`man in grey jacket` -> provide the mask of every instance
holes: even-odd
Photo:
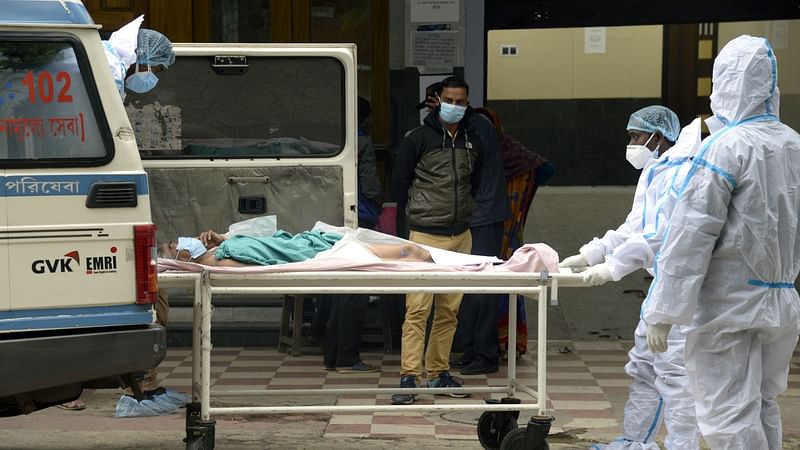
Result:
[[[480,170],[483,150],[481,140],[470,136],[474,132],[466,116],[469,86],[456,76],[443,80],[438,107],[426,117],[423,124],[407,134],[400,144],[395,159],[391,187],[392,196],[397,203],[398,218],[397,228],[399,233],[410,230],[409,239],[415,242],[439,248],[466,253],[472,250],[472,239],[470,231],[475,193],[480,190],[481,177]],[[406,314],[402,333],[401,388],[417,388],[422,369],[426,323],[432,307],[436,307],[425,359],[429,387],[461,387],[463,383],[449,374],[449,357],[462,294],[408,294],[406,298]],[[411,404],[416,396],[412,394],[397,394],[392,397],[393,404]],[[463,393],[453,393],[453,397],[465,397]]]

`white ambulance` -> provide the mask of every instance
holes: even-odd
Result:
[[[151,220],[148,180],[142,165],[133,132],[107,63],[98,29],[79,0],[0,0],[0,416],[27,413],[76,398],[83,387],[130,383],[132,375],[156,366],[165,355],[165,330],[155,324],[154,305],[158,294],[155,268],[156,230]]]

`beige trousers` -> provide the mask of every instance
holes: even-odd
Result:
[[[406,313],[402,331],[401,376],[412,375],[419,377],[422,373],[422,361],[424,352],[428,380],[435,378],[442,372],[449,370],[449,359],[452,342],[457,324],[457,315],[463,294],[407,294],[406,299]],[[411,231],[409,239],[414,242],[442,249],[466,253],[470,253],[472,245],[471,232],[468,230],[463,233],[453,236],[437,235]],[[433,305],[435,307],[433,321],[426,353],[425,350],[425,335],[427,321]]]

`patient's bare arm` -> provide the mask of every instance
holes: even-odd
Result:
[[[377,256],[384,260],[417,261],[422,261],[433,262],[432,258],[429,252],[420,246],[412,243],[407,244],[366,244],[369,249]]]

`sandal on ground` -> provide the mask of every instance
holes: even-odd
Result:
[[[86,409],[85,401],[78,399],[73,401],[72,401],[58,405],[57,406],[62,409],[72,411],[77,411]]]

